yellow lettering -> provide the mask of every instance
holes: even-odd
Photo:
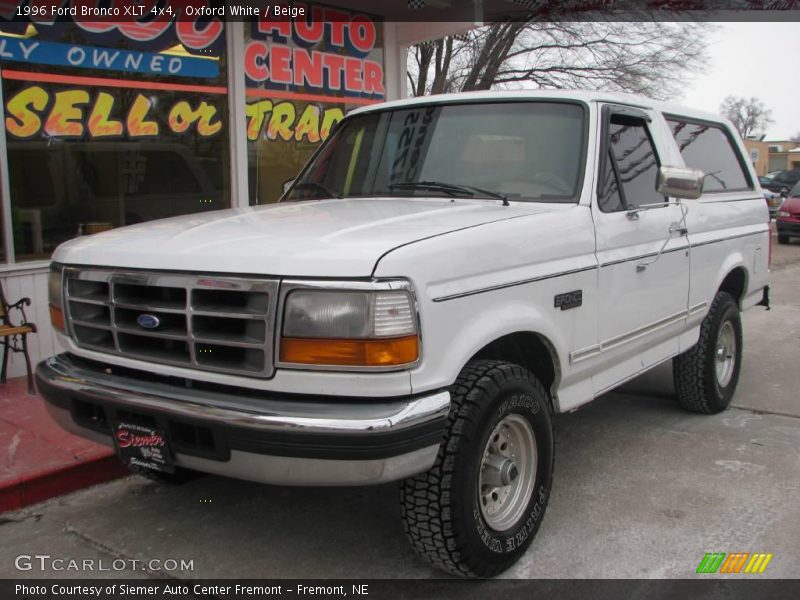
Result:
[[[339,108],[329,108],[324,111],[322,123],[320,130],[320,136],[322,140],[326,140],[329,136],[333,126],[344,118],[344,112]]]
[[[114,136],[118,136],[122,135],[124,129],[121,121],[117,119],[111,119],[110,116],[114,103],[114,97],[110,94],[106,92],[100,92],[97,97],[88,120],[88,128],[90,136],[94,138]]]
[[[7,116],[5,122],[7,132],[14,137],[23,139],[32,137],[38,133],[42,125],[42,121],[36,111],[42,112],[47,106],[49,99],[48,92],[38,86],[31,86],[20,91],[8,100],[6,107]]]
[[[197,123],[196,127],[198,134],[205,137],[213,135],[220,131],[222,127],[221,121],[212,122],[217,114],[217,109],[203,100],[195,111],[187,101],[179,101],[174,105],[169,114],[168,121],[171,130],[177,133],[185,133],[193,123]]]
[[[82,120],[84,116],[84,112],[81,106],[89,103],[90,97],[87,90],[75,89],[55,93],[55,101],[45,124],[45,132],[52,137],[81,137],[84,132],[84,126]]]
[[[271,140],[275,140],[279,137],[285,141],[290,141],[293,137],[292,127],[296,118],[296,110],[293,104],[289,102],[283,102],[274,106],[267,128],[267,138]]]
[[[146,120],[147,115],[153,103],[146,97],[141,94],[138,94],[127,116],[127,127],[130,138],[136,137],[157,136],[159,132],[159,126],[157,122]]]
[[[222,128],[222,122],[218,119],[214,122],[215,117],[217,116],[217,111],[216,107],[204,101],[203,100],[197,110],[199,117],[197,128],[198,133],[203,137],[211,136],[219,132]]]
[[[267,100],[257,102],[246,105],[246,116],[248,121],[247,126],[247,137],[249,141],[257,141],[262,129],[266,114],[272,111],[273,103]]]
[[[295,129],[295,140],[302,141],[304,137],[311,143],[315,144],[320,141],[320,115],[321,111],[319,107],[315,105],[308,105],[303,111]]]

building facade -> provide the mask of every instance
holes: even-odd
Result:
[[[775,171],[800,169],[800,143],[785,140],[773,141],[746,139],[744,142],[758,176],[762,176]]]
[[[30,341],[32,358],[40,359],[58,351],[50,329],[47,302],[47,274],[51,252],[67,239],[166,217],[227,208],[243,208],[277,201],[285,181],[294,177],[309,156],[351,108],[404,96],[408,45],[469,29],[470,23],[392,21],[384,14],[357,9],[375,6],[365,2],[291,3],[302,15],[294,18],[269,15],[238,21],[218,18],[203,12],[126,21],[89,20],[67,10],[88,3],[66,0],[59,2],[0,2],[0,100],[5,112],[0,128],[0,183],[1,217],[0,276],[7,298],[31,297],[29,317],[40,330]],[[20,355],[9,367],[12,376],[25,372]],[[59,12],[30,13],[35,6],[55,7]],[[211,2],[194,2],[193,6],[212,7]],[[117,4],[138,5],[130,0],[117,0]]]

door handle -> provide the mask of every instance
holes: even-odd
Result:
[[[679,223],[674,223],[670,225],[669,230],[670,234],[677,233],[682,236],[686,236],[688,233],[688,229],[686,226]]]

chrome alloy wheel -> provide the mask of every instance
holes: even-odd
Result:
[[[489,438],[482,456],[478,485],[478,500],[482,516],[489,527],[496,531],[505,531],[516,525],[523,515],[532,495],[536,479],[538,458],[535,435],[529,422],[520,415],[509,414],[496,425]]]
[[[736,352],[736,338],[733,324],[729,321],[725,321],[720,328],[717,338],[715,353],[715,365],[717,382],[722,389],[729,384],[735,370]]]

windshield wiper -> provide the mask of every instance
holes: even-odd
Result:
[[[433,181],[421,181],[417,182],[405,182],[390,184],[389,189],[416,189],[436,191],[441,191],[455,197],[460,194],[474,197],[476,193],[486,196],[496,198],[502,200],[505,207],[509,205],[507,196],[498,192],[487,190],[474,186],[441,182]]]
[[[342,195],[334,190],[320,183],[312,181],[303,181],[305,182],[300,182],[294,185],[293,190],[306,189],[314,189],[322,192],[329,195],[331,198],[341,199]]]

